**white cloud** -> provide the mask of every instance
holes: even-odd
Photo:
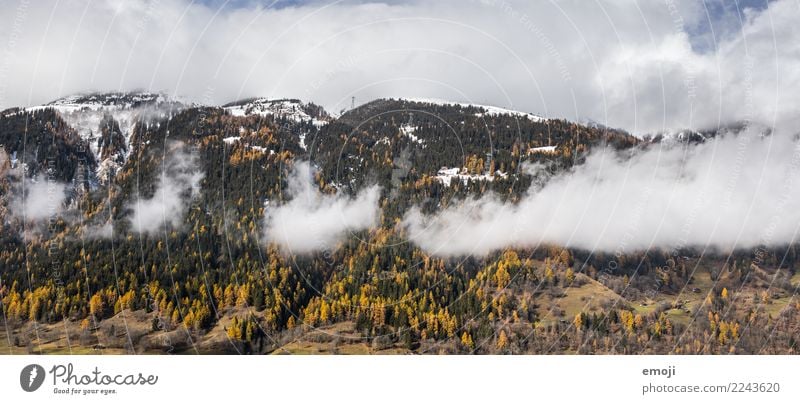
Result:
[[[308,162],[296,162],[288,182],[288,194],[291,200],[285,204],[275,207],[267,207],[265,215],[265,232],[267,240],[278,245],[287,252],[303,254],[319,250],[332,249],[352,232],[371,228],[376,225],[380,215],[379,205],[380,189],[376,185],[361,191],[354,199],[340,194],[330,195],[320,193],[313,180],[314,173]]]
[[[494,195],[458,202],[432,216],[424,215],[414,208],[404,216],[403,225],[409,239],[431,253],[439,255],[484,255],[492,251],[510,247],[533,247],[544,243],[611,252],[619,252],[655,248],[709,247],[730,250],[736,248],[753,248],[760,245],[778,246],[795,241],[800,225],[800,143],[784,133],[763,137],[753,128],[737,136],[730,134],[695,147],[654,147],[625,157],[608,150],[597,150],[571,172],[554,177],[540,189],[531,190],[517,205],[503,203]]]
[[[87,224],[83,226],[82,231],[83,236],[89,239],[108,239],[112,238],[113,234],[113,226],[111,222],[107,222],[100,225],[91,225]]]
[[[180,143],[174,143],[168,146],[170,150],[158,179],[156,190],[152,198],[147,199],[139,198],[131,202],[129,206],[133,211],[130,222],[134,231],[140,233],[152,233],[164,228],[167,223],[177,227],[181,224],[189,200],[198,194],[203,174],[197,167],[197,155],[184,151],[184,145]]]
[[[17,216],[29,221],[43,221],[59,215],[65,211],[64,201],[65,203],[67,185],[61,182],[49,180],[44,176],[39,176],[36,180],[26,179],[19,189],[20,193],[13,198],[11,202],[11,210]]]
[[[728,32],[711,52],[697,53],[685,31],[707,18],[704,7],[694,1],[638,2],[611,0],[596,2],[538,2],[507,0],[367,3],[357,2],[322,2],[272,9],[252,4],[221,9],[188,0],[140,2],[104,0],[63,2],[43,1],[21,8],[13,2],[0,3],[0,44],[5,50],[0,67],[0,106],[36,104],[76,91],[142,88],[172,91],[203,102],[219,103],[250,95],[298,97],[319,102],[335,112],[348,105],[351,95],[362,101],[385,96],[427,97],[494,104],[567,119],[587,118],[640,133],[687,127],[705,127],[743,118],[769,123],[796,118],[800,94],[791,87],[800,80],[800,56],[795,25],[800,16],[800,8],[794,0],[777,0],[761,13],[749,12],[740,33]]]

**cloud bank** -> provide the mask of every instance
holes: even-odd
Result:
[[[265,215],[265,234],[267,241],[276,244],[286,252],[302,254],[320,250],[332,249],[352,232],[371,228],[377,225],[380,213],[379,205],[380,187],[374,186],[364,189],[354,199],[340,194],[333,195],[321,194],[313,180],[314,172],[308,162],[296,162],[289,177],[287,192],[292,201],[276,207],[267,207]]]
[[[654,248],[712,247],[725,250],[780,245],[795,241],[800,227],[800,143],[794,137],[778,133],[764,137],[761,130],[749,129],[737,135],[729,134],[696,146],[656,146],[624,156],[607,149],[595,150],[581,166],[550,179],[542,188],[529,191],[517,205],[504,204],[495,194],[456,203],[432,216],[423,215],[416,207],[406,214],[402,223],[409,239],[434,255],[484,255],[492,251],[510,247],[534,247],[544,243],[617,253]]]
[[[673,0],[644,2],[615,1],[532,2],[527,0],[343,1],[276,2],[272,8],[266,2],[85,0],[64,2],[47,0],[34,2],[0,1],[0,108],[41,103],[71,93],[90,90],[162,89],[202,102],[222,103],[247,96],[296,97],[318,102],[334,112],[349,106],[351,95],[359,102],[390,96],[423,97],[496,105],[572,120],[585,118],[640,134],[686,128],[716,127],[718,123],[751,119],[765,124],[798,118],[800,94],[791,84],[800,82],[800,43],[797,39],[796,21],[800,20],[800,7],[795,0],[774,0],[765,8],[743,8],[720,18],[716,1]],[[740,1],[740,5],[764,2]]]
[[[165,160],[153,197],[148,199],[139,198],[128,206],[134,211],[130,219],[132,230],[138,233],[153,233],[161,229],[166,225],[179,226],[182,222],[189,200],[199,194],[200,183],[204,175],[198,167],[196,154],[185,151],[185,146],[181,143],[174,143],[168,146],[168,155]]]

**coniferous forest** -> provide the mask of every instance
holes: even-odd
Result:
[[[640,138],[612,128],[504,112],[492,113],[479,106],[380,99],[333,116],[314,104],[282,99],[280,112],[258,113],[258,100],[245,100],[222,107],[188,106],[173,103],[130,106],[130,115],[99,114],[91,124],[75,125],[75,116],[88,111],[60,111],[57,105],[0,112],[0,297],[3,319],[0,329],[0,353],[148,353],[611,354],[797,354],[800,319],[796,244],[730,250],[691,245],[612,251],[546,243],[509,247],[478,254],[437,254],[412,241],[403,220],[412,208],[426,215],[488,195],[512,206],[544,184],[581,167],[594,150],[608,150],[621,158],[659,145],[659,138]],[[270,238],[265,217],[298,198],[291,176],[302,163],[310,166],[311,195],[321,200],[354,201],[367,189],[376,188],[378,212],[374,225],[348,230],[343,236],[311,248],[292,250]],[[676,147],[690,148],[714,136],[714,132],[685,137]]]

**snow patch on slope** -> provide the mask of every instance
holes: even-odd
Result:
[[[407,137],[416,143],[424,145],[424,141],[415,135],[416,127],[408,124],[403,124],[405,125],[400,126],[400,130],[401,134]]]
[[[550,154],[555,153],[557,146],[541,146],[543,147],[538,147],[530,148],[528,152],[530,154],[535,154],[539,153],[544,154]]]
[[[459,180],[466,185],[470,180],[477,181],[493,181],[497,175],[497,177],[506,178],[508,174],[498,171],[493,174],[469,174],[465,168],[454,168],[442,167],[437,173],[435,178],[446,186],[450,186],[453,180]]]
[[[479,117],[487,116],[496,117],[494,116],[508,115],[529,120],[535,122],[542,122],[547,120],[543,117],[535,114],[519,111],[504,108],[495,106],[485,105],[470,103],[463,103],[437,99],[421,98],[402,98],[402,100],[419,103],[424,103],[436,105],[448,106],[452,105],[464,108],[471,107],[482,109],[484,111],[474,114]]]
[[[270,155],[275,154],[275,151],[271,149],[267,149],[266,147],[254,145],[243,143],[243,145],[247,148],[259,151],[259,152],[266,153],[268,152]],[[231,145],[238,143],[236,142],[241,142],[242,137],[238,136],[232,136],[223,138],[223,143]]]

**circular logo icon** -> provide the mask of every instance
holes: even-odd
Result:
[[[31,364],[24,367],[20,374],[20,384],[23,390],[27,392],[32,392],[37,390],[43,384],[45,376],[45,371],[43,367],[37,364]]]

